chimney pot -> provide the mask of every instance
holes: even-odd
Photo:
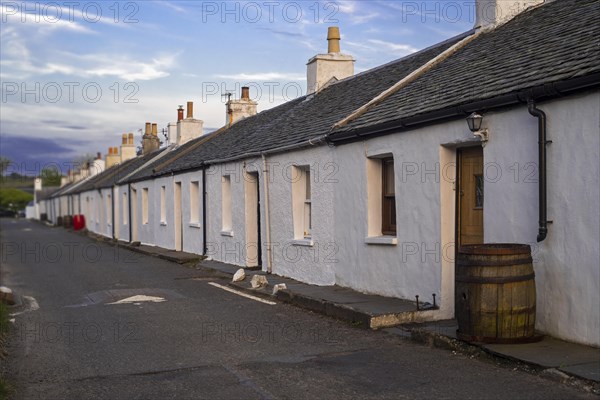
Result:
[[[340,34],[339,27],[333,26],[328,28],[328,34],[327,38],[328,42],[328,53],[339,53],[340,51],[340,38],[341,40]]]
[[[99,152],[97,152],[97,156],[96,159],[99,160],[102,158],[101,155],[101,153]]]
[[[113,149],[114,148],[110,147],[108,149],[108,155],[112,155],[113,153]]]
[[[146,122],[145,125],[145,135],[151,135],[151,131],[152,127],[151,129],[152,124],[150,122]]]
[[[183,106],[181,105],[180,104],[177,110],[178,114],[177,119],[177,121],[181,121],[184,117],[183,116]]]
[[[244,100],[250,100],[249,91],[249,87],[244,86],[243,88],[242,86],[241,99]]]
[[[157,125],[158,124],[154,123],[152,125],[152,134],[153,136],[157,136]]]
[[[134,143],[134,137],[133,133],[129,133],[128,136],[128,143],[129,145],[133,145]]]
[[[125,133],[123,134],[122,135],[122,144],[125,145],[127,144],[127,134]]]
[[[193,102],[189,101],[187,103],[187,114],[186,118],[192,119],[193,117]]]

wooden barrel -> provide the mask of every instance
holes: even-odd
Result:
[[[41,213],[40,216],[40,220],[43,221],[47,221],[48,219],[47,213]]]
[[[68,215],[63,218],[63,224],[64,228],[68,228],[68,229],[72,227],[72,223],[73,219],[71,215]]]
[[[530,245],[523,244],[481,244],[461,246],[459,250],[455,282],[455,312],[459,327],[458,334],[461,339],[489,343],[517,343],[537,340],[534,330],[535,326],[536,304],[535,273],[533,269]]]
[[[57,217],[56,225],[58,226],[62,226],[63,224],[63,219],[60,215],[59,217]]]

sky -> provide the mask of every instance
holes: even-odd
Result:
[[[474,0],[442,1],[218,1],[76,1],[30,2],[1,0],[0,55],[0,155],[14,161],[9,171],[35,176],[44,166],[57,165],[65,174],[69,164],[87,154],[106,153],[109,146],[119,146],[122,133],[134,132],[138,143],[145,122],[157,123],[159,132],[176,119],[178,106],[194,101],[194,117],[204,121],[205,133],[217,129],[225,124],[225,92],[239,98],[241,86],[248,86],[260,112],[306,94],[306,62],[314,55],[327,52],[327,26],[340,26],[342,53],[354,55],[356,74],[408,55],[468,30],[474,25]]]

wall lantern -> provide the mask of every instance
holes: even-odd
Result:
[[[467,119],[468,126],[471,131],[473,135],[480,138],[482,143],[482,147],[486,146],[488,139],[488,129],[481,129],[482,124],[483,120],[483,116],[477,113],[478,112],[474,112],[468,116]]]

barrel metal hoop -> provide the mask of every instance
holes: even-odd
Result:
[[[462,259],[458,260],[457,265],[463,267],[491,266],[512,266],[517,265],[532,264],[532,257],[513,260],[484,261],[478,261],[467,259]]]
[[[473,276],[457,275],[455,279],[456,282],[467,283],[495,283],[500,284],[518,282],[532,280],[535,278],[535,273],[524,275],[518,276],[496,277],[477,277]]]

